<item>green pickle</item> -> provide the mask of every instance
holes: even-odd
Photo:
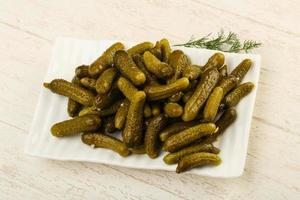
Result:
[[[145,74],[146,78],[146,84],[151,85],[159,85],[159,82],[155,76],[148,71],[144,63],[143,58],[141,55],[137,54],[136,55],[132,55],[134,56],[132,57],[138,68]]]
[[[172,95],[168,98],[169,102],[173,102],[174,103],[179,102],[184,95],[184,93],[183,92],[179,92],[177,93]]]
[[[218,69],[219,72],[222,77],[224,77],[228,76],[228,69],[227,65],[224,65]]]
[[[79,103],[86,106],[91,106],[93,103],[94,97],[93,93],[83,88],[78,85],[74,84],[62,79],[55,79],[50,82],[52,83],[44,83],[44,87],[48,88],[49,89],[53,92],[70,98]]]
[[[194,144],[194,145],[187,147],[179,151],[172,153],[167,154],[163,159],[166,164],[173,164],[178,163],[180,159],[181,159],[185,156],[195,153],[200,152],[206,152],[216,154],[217,154],[221,151],[219,149],[215,147],[211,144]]]
[[[144,42],[139,44],[138,44],[134,46],[127,50],[128,54],[131,56],[137,54],[143,54],[144,52],[149,50],[153,48],[154,45],[150,42]]]
[[[167,118],[162,114],[159,115],[154,117],[149,120],[149,123],[146,130],[144,142],[145,146],[145,149],[148,156],[153,159],[157,157],[158,157],[160,149],[159,140],[159,133],[165,126],[167,122]]]
[[[118,109],[115,116],[115,127],[120,130],[123,128],[125,123],[129,107],[130,103],[129,100],[125,99]]]
[[[148,70],[156,76],[162,79],[165,79],[171,77],[173,74],[174,73],[173,68],[166,63],[162,62],[151,53],[148,51],[146,51],[143,55],[144,62],[147,69]]]
[[[119,100],[117,101],[110,106],[100,110],[100,116],[105,117],[105,116],[109,116],[115,114],[118,110],[118,109],[121,105],[123,101],[124,100]]]
[[[134,96],[130,104],[124,129],[122,133],[124,143],[129,147],[132,147],[141,145],[143,136],[143,115],[144,105],[146,97],[146,94],[142,91],[138,91]]]
[[[182,100],[184,103],[188,103],[187,102],[193,94],[195,92],[191,91],[186,92],[183,96],[182,99]]]
[[[119,99],[123,98],[122,93],[118,90],[116,85],[114,86],[113,84],[111,91],[109,93],[105,94],[99,94],[95,97],[94,104],[96,107],[102,109],[107,107],[111,105],[118,100],[121,100]]]
[[[138,86],[144,84],[146,80],[146,77],[144,73],[137,67],[135,63],[126,51],[121,50],[117,52],[116,53],[114,59],[114,63],[117,68],[123,76],[129,79],[134,85]]]
[[[145,145],[141,145],[133,148],[130,148],[131,153],[136,154],[146,154]]]
[[[51,127],[51,132],[53,136],[60,137],[69,136],[81,133],[81,132],[96,131],[101,125],[101,120],[99,116],[95,115],[86,115],[84,116],[78,117],[68,120],[63,121],[55,124]]]
[[[123,77],[120,77],[117,82],[117,85],[119,89],[124,95],[125,97],[131,101],[132,101],[132,100],[134,96],[134,95],[138,90],[130,81]]]
[[[105,94],[111,89],[113,82],[117,75],[117,71],[116,68],[112,67],[107,69],[99,76],[99,77],[96,82],[96,83],[95,87],[97,92],[100,94]]]
[[[117,129],[115,127],[115,122],[114,118],[115,120],[114,116],[112,116],[108,117],[106,120],[105,118],[103,125],[104,123],[103,127],[104,125],[104,132],[107,133],[112,133],[116,132]]]
[[[226,106],[231,107],[232,107],[238,104],[241,99],[246,96],[251,92],[254,87],[254,84],[250,82],[247,82],[240,85],[227,95],[224,100],[225,100],[225,102]]]
[[[223,97],[223,89],[220,87],[216,87],[212,92],[209,97],[206,103],[204,108],[203,115],[204,121],[211,122],[213,122],[217,114],[221,101]]]
[[[180,50],[176,50],[171,53],[171,54],[168,61],[169,65],[172,67],[174,72],[172,77],[166,82],[169,84],[174,82],[179,78],[180,78],[183,71],[187,66],[188,68],[188,59],[186,55]]]
[[[117,153],[121,156],[125,157],[129,155],[130,153],[129,149],[125,146],[123,142],[118,139],[108,135],[102,134],[97,132],[95,133],[86,133],[81,136],[81,138],[82,142],[88,145],[92,145],[96,148],[104,148],[109,149]]]
[[[253,62],[249,59],[246,59],[242,61],[231,73],[231,75],[235,76],[236,77],[238,82],[237,84],[241,83],[241,82],[251,67],[252,63]]]
[[[168,117],[173,118],[180,117],[182,115],[183,111],[183,110],[182,106],[177,103],[175,103],[169,102],[171,103],[167,103],[164,107],[164,111],[165,113]]]
[[[94,106],[89,106],[91,107],[86,107],[80,110],[80,111],[78,115],[78,116],[91,115],[99,115],[100,117],[100,110],[102,110]]]
[[[190,65],[192,66],[187,66],[187,67],[183,69],[182,76],[188,78],[190,81],[198,79],[202,73],[201,67],[197,65]]]
[[[147,118],[151,117],[152,115],[152,111],[150,105],[147,103],[145,103],[144,108],[144,117]]]
[[[89,75],[88,70],[89,66],[87,65],[80,65],[82,66],[78,66],[75,70],[75,74],[77,78],[78,77],[80,79],[84,77],[88,77]]]
[[[173,123],[168,126],[161,132],[159,136],[160,140],[164,142],[165,141],[171,136],[186,129],[190,128],[198,124],[199,124],[199,122],[193,121],[189,122],[179,122]]]
[[[81,108],[81,104],[77,102],[70,98],[68,98],[67,111],[69,116],[72,117],[76,117],[78,114]],[[72,80],[72,83],[78,85],[80,84],[78,77],[75,76]]]
[[[237,83],[238,82],[236,77],[232,75],[228,75],[228,76],[222,78],[222,79],[218,85],[220,87],[223,89],[223,96],[224,96],[234,88],[236,87]]]
[[[193,94],[188,100],[185,105],[184,108],[184,112],[182,116],[183,121],[190,121],[196,118],[200,110],[209,96],[211,92],[218,82],[220,77],[219,73],[217,69],[211,69],[204,73]]]
[[[162,61],[164,62],[168,62],[168,60],[172,50],[171,51],[170,45],[168,40],[164,38],[165,39],[160,40],[159,44],[160,44],[162,55]]]
[[[147,97],[150,101],[151,101],[163,99],[167,98],[177,93],[178,92],[182,91],[188,87],[189,85],[189,80],[186,78],[180,78],[173,83],[166,85],[152,86],[148,86],[144,88],[145,93],[146,91]]]
[[[212,153],[202,152],[197,152],[199,153],[194,153],[183,157],[179,162],[176,169],[176,172],[179,173],[186,171],[193,168],[198,167],[209,165],[219,165],[221,162],[221,158],[217,155]]]
[[[224,54],[220,53],[215,53],[214,55],[210,57],[206,64],[204,65],[203,70],[204,72],[208,70],[216,68],[217,69],[218,69],[223,66],[224,62],[225,62],[225,58]]]
[[[81,84],[88,89],[95,91],[96,90],[95,86],[96,88],[96,80],[92,78],[86,77],[82,78],[81,77],[80,82]]]
[[[151,104],[151,109],[153,117],[154,116],[158,116],[161,112],[161,108],[159,104],[155,103]]]
[[[171,152],[174,152],[181,149],[194,142],[200,138],[209,135],[213,134],[216,130],[216,125],[212,123],[204,123],[192,127],[175,134],[171,136],[165,141],[163,146],[163,150]]]
[[[118,42],[112,45],[98,58],[91,64],[88,70],[89,73],[91,77],[98,78],[99,75],[106,69],[112,65],[113,65],[114,62],[113,61],[115,54],[118,50],[122,50],[124,49],[124,45],[122,43]]]

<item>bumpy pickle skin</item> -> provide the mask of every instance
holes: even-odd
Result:
[[[184,93],[183,92],[179,92],[169,97],[168,100],[169,102],[173,102],[174,103],[179,102],[184,95]]]
[[[95,85],[96,87],[96,80],[92,78],[86,77],[82,78],[81,77],[80,82],[81,84],[88,89],[95,91],[96,90]]]
[[[164,38],[165,39],[160,40],[159,44],[160,44],[162,55],[162,61],[164,62],[168,62],[169,57],[172,51],[168,40]]]
[[[125,157],[129,155],[130,155],[130,153],[129,149],[125,146],[123,142],[118,139],[108,135],[102,134],[97,132],[95,133],[86,133],[81,136],[81,138],[82,142],[88,145],[92,145],[96,148],[104,148],[109,149],[119,154],[120,156]]]
[[[117,101],[110,106],[100,110],[99,113],[101,117],[105,117],[107,116],[114,115],[117,111],[121,104],[122,104],[123,100],[119,100]]]
[[[209,135],[213,134],[215,132],[216,128],[215,124],[211,123],[204,123],[192,127],[180,132],[175,134],[171,136],[165,141],[163,146],[163,150],[171,152],[174,152],[181,149],[194,142],[200,138]]]
[[[133,148],[130,148],[130,152],[134,154],[146,154],[145,145],[141,145]]]
[[[100,110],[102,110],[94,106],[89,106],[91,107],[86,107],[80,110],[79,114],[78,115],[78,116],[91,115],[96,115],[100,116]]]
[[[168,85],[169,84],[174,82],[181,77],[183,71],[188,65],[188,59],[186,55],[180,50],[176,50],[171,53],[171,54],[168,61],[169,65],[172,67],[174,72],[171,78],[167,80]]]
[[[117,81],[117,85],[119,89],[124,95],[125,97],[131,101],[132,101],[132,100],[134,96],[134,95],[138,90],[130,81],[125,78],[121,76]]]
[[[90,65],[89,70],[88,70],[91,77],[98,78],[99,75],[106,69],[113,64],[113,59],[115,54],[118,50],[122,50],[124,49],[124,45],[122,43],[118,42],[112,45],[98,58]]]
[[[189,80],[186,78],[181,78],[172,83],[167,85],[153,86],[146,86],[144,89],[147,95],[147,98],[151,101],[163,99],[167,98],[177,93],[178,92],[182,91],[188,87],[189,85]]]
[[[235,121],[237,117],[237,113],[235,109],[234,108],[230,108],[224,111],[224,112],[218,120],[216,121],[217,131],[211,135],[205,138],[200,142],[202,143],[211,143],[217,140],[217,137],[224,133],[227,128]]]
[[[136,54],[132,56],[133,59],[139,69],[144,73],[146,77],[146,81],[145,84],[150,85],[159,85],[159,82],[155,76],[156,75],[151,74],[147,69],[145,65],[143,60],[143,56],[138,54]]]
[[[166,63],[162,62],[151,53],[148,51],[146,51],[143,55],[144,62],[147,69],[148,70],[156,76],[162,79],[166,79],[172,76],[174,72],[173,68]]]
[[[120,130],[123,129],[126,119],[130,103],[129,100],[125,99],[118,109],[117,113],[116,111],[115,120],[115,127]]]
[[[111,116],[107,118],[104,122],[104,129],[105,133],[115,133],[117,129],[116,130],[115,125],[114,116]]]
[[[184,130],[192,127],[198,124],[199,124],[199,122],[193,121],[191,122],[179,122],[173,123],[169,125],[160,133],[159,137],[162,142],[166,141],[167,139],[168,138],[173,135]]]
[[[151,117],[152,115],[152,111],[150,105],[147,103],[145,103],[144,108],[144,117],[147,118]]]
[[[187,66],[187,67],[183,69],[182,76],[183,77],[185,77],[189,79],[190,81],[198,79],[202,73],[201,67],[197,65],[190,65],[192,66]]]
[[[82,66],[78,66],[75,70],[75,74],[77,78],[78,77],[80,79],[84,77],[89,77],[88,68],[90,67],[87,65],[80,65]]]
[[[177,103],[167,103],[164,107],[164,111],[167,116],[171,118],[181,117],[180,116],[182,115],[183,111],[183,110],[182,106]]]
[[[217,87],[215,88],[214,88],[207,101],[204,108],[203,115],[204,121],[209,122],[213,122],[217,114],[221,101],[223,97],[223,90],[221,87]]]
[[[159,132],[165,127],[167,122],[167,118],[163,115],[165,114],[161,114],[159,115],[154,117],[149,120],[149,123],[147,127],[144,141],[145,147],[146,152],[149,157],[153,159],[157,157],[158,157],[160,149],[159,140]]]
[[[62,79],[55,79],[48,83],[44,83],[44,87],[48,88],[49,89],[53,92],[70,98],[79,103],[86,106],[91,106],[93,103],[94,97],[93,93],[75,84],[74,84]]]
[[[153,48],[154,44],[153,46],[153,43],[149,42],[144,42],[139,44],[138,44],[134,46],[127,50],[127,51],[130,56],[137,54],[143,54],[144,52],[149,50]]]
[[[193,94],[188,100],[184,107],[184,112],[182,116],[183,121],[190,121],[196,118],[200,110],[209,96],[211,92],[218,82],[220,77],[219,73],[217,69],[211,69],[204,73]]]
[[[179,162],[179,160],[185,156],[195,153],[200,152],[206,152],[216,154],[217,154],[221,151],[219,149],[215,147],[211,144],[197,144],[190,146],[182,149],[182,150],[172,153],[167,154],[163,159],[166,164],[175,164]]]
[[[176,172],[179,173],[184,172],[193,168],[198,167],[209,165],[219,165],[221,162],[221,158],[217,155],[212,153],[200,152],[199,153],[195,153],[188,155],[184,157],[180,160],[176,169]]]
[[[224,96],[234,88],[236,87],[238,82],[236,77],[232,75],[228,75],[228,76],[222,78],[222,79],[218,85],[220,87],[223,89],[223,96]]]
[[[81,108],[81,104],[75,101],[70,98],[68,98],[67,111],[69,116],[72,117],[76,117],[78,114]],[[78,85],[80,84],[78,77],[75,76],[72,80],[72,83]]]
[[[237,84],[241,83],[241,82],[251,67],[252,63],[253,62],[249,59],[246,59],[242,61],[231,73],[231,75],[235,76],[237,79]]]
[[[142,143],[143,133],[143,115],[144,105],[146,97],[146,94],[142,91],[138,91],[134,96],[130,104],[126,120],[125,127],[122,133],[124,143],[125,143],[127,147],[131,147],[138,146]]]
[[[111,91],[106,94],[99,94],[95,97],[94,104],[96,107],[102,109],[107,107],[111,105],[118,100],[119,100],[124,97],[123,96],[122,93],[118,90],[116,85],[113,85]]]
[[[225,102],[226,106],[231,107],[232,107],[238,104],[241,99],[249,94],[251,94],[250,93],[254,87],[254,84],[250,82],[247,82],[240,85],[226,96],[224,100],[225,100]]]
[[[96,131],[101,125],[101,120],[99,116],[95,115],[86,115],[84,116],[78,117],[68,120],[63,121],[55,124],[51,127],[51,132],[53,136],[60,137],[69,136],[81,133],[81,132]]]
[[[224,61],[225,63],[225,58],[224,54],[220,53],[214,53],[216,54],[212,55],[204,66],[203,69],[204,72],[208,70],[216,68],[217,69],[219,69],[222,65],[223,67]]]
[[[97,92],[100,94],[105,94],[111,89],[113,82],[116,77],[118,73],[117,74],[117,69],[113,67],[106,69],[99,77],[96,82],[96,83],[95,87]]]
[[[114,66],[116,66],[119,71],[124,77],[129,79],[134,85],[138,86],[144,84],[146,80],[146,77],[144,73],[137,67],[135,63],[126,51],[120,50],[121,51],[117,51],[114,57]]]

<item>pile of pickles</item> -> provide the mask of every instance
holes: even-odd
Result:
[[[188,56],[182,50],[172,50],[167,39],[162,39],[154,44],[150,42],[144,42],[136,45],[126,50],[123,44],[119,42],[112,45],[98,58],[91,65],[82,65],[76,68],[74,78],[71,82],[61,79],[56,79],[43,85],[54,93],[68,97],[67,111],[71,119],[54,124],[51,129],[52,135],[58,137],[66,137],[82,133],[81,138],[82,142],[94,148],[104,148],[109,149],[124,157],[134,154],[146,154],[153,159],[157,158],[162,151],[170,152],[162,158],[167,165],[177,164],[176,172],[180,173],[196,167],[211,165],[220,165],[221,159],[217,154],[221,151],[212,144],[237,118],[237,113],[234,107],[238,104],[241,99],[250,93],[255,84],[248,82],[240,84],[252,64],[250,59],[243,60],[230,74],[226,69],[224,53],[214,53],[203,66],[192,64]],[[121,131],[123,137],[117,137]]]

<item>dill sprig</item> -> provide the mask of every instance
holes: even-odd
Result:
[[[211,33],[199,39],[197,39],[192,36],[190,40],[188,42],[181,44],[177,44],[173,46],[180,46],[198,48],[204,48],[209,49],[218,50],[226,52],[233,52],[237,53],[243,51],[247,53],[251,50],[255,48],[261,47],[261,43],[251,40],[246,40],[243,42],[240,41],[237,34],[233,32],[229,32],[227,35],[222,29],[218,34],[217,37],[211,37]]]

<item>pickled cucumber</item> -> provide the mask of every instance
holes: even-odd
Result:
[[[145,103],[144,108],[144,117],[147,118],[151,117],[152,115],[152,111],[150,105],[147,103]]]
[[[131,153],[136,154],[146,154],[145,146],[143,145],[138,146],[133,148],[130,148]]]
[[[184,95],[184,93],[182,92],[177,92],[177,93],[173,95],[168,98],[169,102],[173,102],[174,103],[179,102]]]
[[[167,126],[160,134],[159,136],[160,140],[164,142],[165,141],[172,135],[173,135],[184,130],[192,127],[198,124],[199,124],[199,122],[193,121],[189,122],[181,122],[171,123],[171,125]]]
[[[172,118],[180,117],[182,115],[183,111],[183,110],[182,106],[177,103],[167,103],[164,107],[164,111],[167,115],[168,116]]]
[[[219,72],[222,77],[226,77],[228,74],[228,69],[227,65],[224,65],[218,69]]]
[[[78,77],[80,79],[84,77],[88,77],[89,75],[88,70],[89,66],[87,65],[80,65],[82,66],[78,66],[75,70],[75,74],[77,78]]]
[[[223,90],[223,96],[224,96],[234,88],[236,87],[237,83],[238,82],[236,77],[232,75],[227,75],[229,76],[223,77],[218,86],[222,88]]]
[[[115,123],[114,116],[111,116],[105,119],[103,125],[104,123],[104,132],[107,133],[112,133],[116,132],[117,129],[115,127]]]
[[[95,97],[94,104],[96,107],[102,109],[107,107],[111,105],[118,100],[122,99],[123,97],[122,93],[118,90],[116,85],[114,85],[111,90],[108,94],[99,94]]]
[[[144,141],[145,147],[146,152],[150,158],[154,159],[154,158],[158,157],[160,149],[159,144],[159,133],[165,126],[167,122],[167,118],[162,114],[159,115],[154,117],[150,119],[149,123],[146,130],[145,139]]]
[[[215,147],[211,144],[194,144],[194,145],[187,147],[179,151],[172,153],[167,154],[163,159],[166,164],[174,164],[178,162],[179,160],[185,156],[195,153],[200,152],[206,152],[216,154],[217,154],[221,151],[219,149]]]
[[[220,53],[215,53],[214,55],[210,57],[206,64],[204,65],[203,70],[204,72],[211,69],[218,69],[222,66],[223,66],[225,59],[224,54]]]
[[[193,94],[188,100],[184,107],[184,112],[182,116],[183,121],[190,121],[194,119],[195,119],[211,92],[218,82],[220,77],[219,73],[217,69],[213,68],[214,69],[209,70],[203,74],[203,75],[200,82],[197,86]]]
[[[115,54],[118,50],[122,50],[124,49],[124,45],[122,43],[118,42],[112,45],[98,58],[91,64],[88,70],[88,71],[91,77],[98,78],[99,75],[106,69],[114,63],[113,60]]]
[[[152,115],[154,116],[158,116],[161,112],[161,106],[157,103],[152,103],[151,106]]]
[[[213,122],[217,114],[221,101],[223,97],[223,89],[220,87],[216,87],[212,92],[209,97],[205,105],[203,113],[204,121],[211,122]]]
[[[183,96],[182,99],[184,103],[188,103],[187,102],[193,94],[195,92],[191,91],[186,92]]]
[[[171,50],[170,45],[168,40],[164,38],[165,39],[160,40],[159,44],[160,44],[162,55],[162,61],[164,62],[168,62],[169,57],[171,53]]]
[[[193,168],[208,165],[219,165],[221,162],[221,158],[217,155],[212,153],[200,152],[199,153],[195,153],[185,156],[180,160],[176,169],[176,172],[179,173],[186,171]]]
[[[188,65],[188,59],[186,55],[180,50],[175,50],[170,54],[169,59],[168,61],[170,66],[172,67],[174,72],[172,76],[167,82],[169,84],[174,82],[179,78],[180,78],[182,73]]]
[[[251,67],[252,63],[253,62],[249,59],[246,59],[242,61],[231,73],[231,75],[235,76],[237,79],[237,84],[241,83],[241,82]]]
[[[90,106],[93,104],[94,96],[91,92],[75,84],[74,84],[62,79],[55,79],[50,82],[52,83],[44,83],[44,87],[48,88],[49,89],[53,92],[70,98],[79,103],[86,106]]]
[[[227,95],[224,100],[225,100],[225,104],[229,107],[232,107],[238,104],[241,99],[246,96],[251,92],[254,87],[254,84],[250,82],[246,82],[248,83],[244,83],[239,86]]]
[[[134,46],[127,50],[128,54],[131,56],[137,54],[142,54],[146,51],[151,50],[149,49],[153,48],[154,45],[150,42],[145,42],[138,44]]]
[[[121,105],[123,102],[123,100],[119,100],[117,101],[110,106],[100,110],[99,112],[101,117],[109,116],[115,114],[118,110],[118,109]]]
[[[118,139],[108,135],[102,134],[97,132],[95,133],[87,133],[83,134],[81,138],[82,142],[88,145],[92,145],[96,148],[104,148],[109,149],[116,152],[120,155],[124,157],[128,156],[130,153],[130,152],[123,142]]]
[[[137,67],[135,63],[126,51],[120,50],[121,51],[117,51],[114,57],[114,63],[117,68],[121,73],[124,77],[128,78],[134,85],[141,85],[145,83],[146,79],[146,77],[144,73]]]
[[[118,109],[117,113],[116,111],[115,120],[115,127],[120,130],[123,128],[125,123],[129,107],[130,103],[129,100],[125,99]]]
[[[148,86],[144,88],[145,93],[146,91],[147,97],[150,101],[163,99],[166,98],[167,98],[187,88],[189,84],[189,80],[186,78],[181,78],[172,83],[167,85],[153,86]]]
[[[96,90],[96,80],[92,78],[86,77],[82,78],[81,77],[80,82],[81,84],[88,89],[93,90],[93,91]]]
[[[91,115],[96,115],[100,116],[100,110],[102,110],[94,106],[89,106],[91,107],[86,107],[81,110],[78,115],[78,116]]]
[[[133,59],[139,69],[145,74],[146,78],[146,84],[149,85],[159,85],[159,82],[156,77],[147,70],[144,63],[143,58],[141,55],[137,54],[135,55],[133,55]]]
[[[124,95],[125,97],[131,101],[132,101],[132,100],[134,96],[134,95],[138,90],[130,81],[123,77],[120,77],[117,82],[117,85],[119,89]]]
[[[79,111],[81,107],[81,104],[75,101],[70,98],[68,98],[68,102],[67,109],[68,114],[70,117],[74,117],[77,116]],[[72,83],[78,85],[79,85],[79,80],[76,76],[72,79]]]
[[[201,67],[197,65],[190,65],[192,66],[188,66],[183,69],[182,76],[188,78],[190,81],[198,79],[202,73]]]
[[[204,136],[210,135],[214,133],[216,129],[216,128],[215,124],[211,123],[204,123],[192,127],[168,137],[163,146],[163,150],[171,152],[174,152],[194,142],[200,138]]]
[[[146,51],[143,55],[144,62],[147,69],[148,70],[152,73],[156,75],[158,77],[162,79],[164,79],[168,78],[172,76],[174,72],[173,68],[166,63],[162,62],[158,59],[151,53],[148,51]]]
[[[55,124],[51,127],[51,132],[53,136],[60,137],[68,136],[78,134],[82,132],[95,131],[101,126],[101,120],[99,116],[95,115],[86,115],[84,116],[78,117],[68,120],[63,121]]]
[[[112,67],[110,68],[105,70],[99,77],[96,82],[96,87],[95,85],[96,91],[100,94],[104,94],[108,92],[111,89],[113,82],[117,75],[117,71],[116,68]]]
[[[141,145],[143,136],[143,112],[146,95],[143,91],[139,91],[137,92],[136,92],[130,104],[124,129],[122,133],[124,143],[129,147],[132,147]]]

